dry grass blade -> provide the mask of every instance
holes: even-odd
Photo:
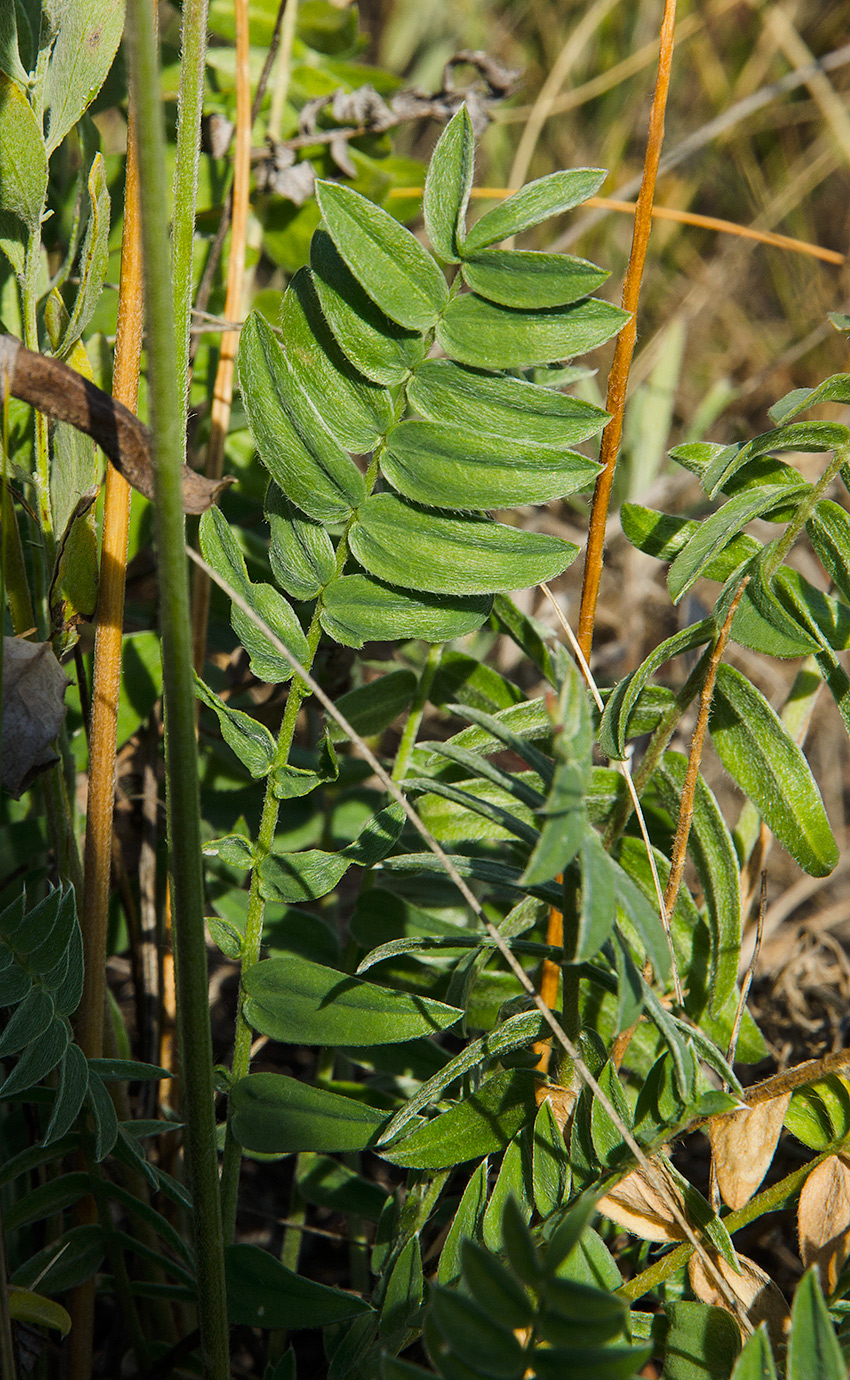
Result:
[[[783,1346],[790,1321],[789,1309],[780,1290],[767,1273],[746,1256],[737,1255],[741,1274],[736,1274],[723,1258],[716,1254],[713,1261],[715,1267],[737,1299],[750,1324],[755,1328],[765,1322],[772,1348],[777,1351]],[[700,1301],[715,1307],[727,1307],[725,1300],[706,1271],[702,1260],[693,1255],[688,1262],[688,1273],[693,1292]]]
[[[850,1165],[842,1156],[830,1156],[811,1172],[801,1192],[798,1207],[798,1231],[801,1257],[806,1267],[817,1266],[825,1293],[834,1291],[840,1271],[850,1251]]]
[[[733,1210],[743,1207],[759,1187],[772,1161],[783,1125],[791,1094],[787,1093],[768,1102],[711,1120],[708,1127],[718,1184],[724,1202]]]

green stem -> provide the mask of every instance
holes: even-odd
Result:
[[[177,374],[184,429],[188,402],[188,379],[191,313],[193,294],[193,256],[204,85],[208,0],[183,0],[181,67],[178,100],[172,241],[172,260]]]
[[[412,706],[402,734],[391,778],[398,783],[405,777],[418,735],[425,708],[434,680],[440,664],[445,644],[440,643],[430,647],[425,665],[422,672]]]
[[[47,636],[49,624],[47,597],[55,555],[55,545],[50,488],[50,462],[47,418],[42,412],[34,410],[35,481],[39,519],[39,538],[34,544],[34,562],[37,590],[37,614],[42,635]],[[31,234],[27,246],[22,287],[22,309],[24,345],[31,350],[39,352],[37,316],[39,266],[41,261],[41,235]]]
[[[267,129],[268,139],[278,142],[281,137],[283,111],[289,90],[293,49],[296,31],[298,7],[298,0],[287,0],[280,31],[280,44]]]
[[[731,1235],[767,1213],[784,1208],[799,1193],[811,1172],[835,1151],[830,1150],[821,1154],[808,1164],[790,1174],[778,1183],[752,1198],[744,1207],[722,1218],[723,1224]],[[685,1265],[693,1251],[692,1245],[686,1242],[664,1256],[649,1268],[626,1283],[617,1292],[621,1298],[634,1301],[651,1291]]]
[[[308,687],[299,679],[294,677],[279,734],[272,768],[267,779],[265,796],[256,845],[241,958],[241,978],[259,961],[262,939],[265,903],[260,886],[260,864],[272,850],[281,802],[274,793],[273,784],[277,770],[287,763],[293,741],[298,715]],[[222,1216],[226,1241],[232,1241],[235,1228],[241,1150],[232,1133],[230,1108],[228,1113],[221,1181]],[[240,983],[231,1074],[233,1084],[249,1072],[252,1031],[244,1017],[242,990]],[[318,604],[307,635],[308,655],[304,664],[307,670],[311,669],[321,635]]]
[[[130,0],[127,33],[138,142],[140,197],[148,330],[148,376],[154,426],[156,520],[163,654],[168,817],[182,1082],[186,1116],[185,1142],[192,1192],[202,1363],[206,1380],[230,1380],[223,1240],[219,1195],[211,1034],[210,1030],[201,859],[200,810],[187,571],[185,566],[181,474],[184,453],[183,400],[175,364],[174,304],[168,236],[168,197],[164,126],[159,98],[160,77],[150,0]]]

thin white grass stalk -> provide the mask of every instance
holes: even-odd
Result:
[[[664,929],[670,955],[675,994],[680,1007],[685,1001],[673,943],[669,917],[653,851],[644,817],[628,761],[616,761],[615,764],[624,777],[639,825],[653,879],[661,922]],[[565,633],[600,712],[604,711],[604,704],[587,661],[568,621],[548,586],[543,583],[540,588],[552,606]]]
[[[247,601],[194,550],[186,545],[186,554],[264,634],[275,649],[282,655],[351,741],[355,744],[386,790],[399,805],[493,940],[503,958],[539,1011],[578,1072],[614,1125],[637,1162],[666,1203],[671,1216],[702,1260],[729,1307],[747,1334],[751,1329],[736,1297],[676,1202],[663,1176],[648,1158],[587,1066],[579,1051],[563,1030],[557,1018],[537,992],[534,985],[497,928],[489,921],[480,904],[446,853],[363,739],[355,730],[330,697]]]

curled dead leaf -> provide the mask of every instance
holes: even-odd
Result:
[[[59,759],[52,746],[65,714],[64,694],[69,683],[49,643],[33,643],[21,638],[8,637],[3,639],[2,712],[0,740],[0,783],[16,798]]]
[[[801,1257],[806,1267],[817,1266],[825,1293],[831,1293],[835,1287],[840,1271],[850,1251],[850,1166],[842,1156],[829,1156],[809,1174],[800,1195],[798,1207],[798,1233]]]
[[[736,1274],[728,1262],[713,1250],[709,1252],[714,1268],[740,1303],[742,1311],[755,1329],[764,1321],[774,1352],[784,1346],[790,1319],[789,1309],[783,1295],[769,1275],[748,1257],[738,1254],[738,1263],[742,1273]],[[707,1268],[704,1259],[695,1255],[688,1261],[688,1273],[693,1292],[700,1301],[713,1306],[728,1308],[728,1303],[714,1276]]]
[[[11,396],[27,403],[53,420],[67,423],[92,437],[131,486],[151,500],[154,496],[154,471],[151,433],[130,410],[60,360],[28,350],[14,336],[0,335],[0,400],[6,387]],[[210,480],[183,464],[181,476],[183,506],[186,513],[199,514],[209,508],[232,479]]]
[[[733,1210],[737,1210],[746,1204],[760,1185],[772,1162],[791,1096],[789,1092],[771,1100],[711,1120],[708,1127],[718,1184],[723,1200]]]
[[[599,1211],[629,1232],[645,1240],[659,1242],[683,1241],[687,1237],[670,1210],[670,1200],[674,1202],[683,1218],[689,1218],[682,1194],[664,1157],[658,1156],[651,1160],[651,1165],[668,1189],[664,1194],[643,1168],[634,1169],[598,1202]]]

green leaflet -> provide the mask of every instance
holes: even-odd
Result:
[[[850,518],[844,508],[829,500],[820,500],[805,528],[817,555],[830,577],[845,599],[850,601]]]
[[[504,1148],[524,1125],[533,1119],[536,1111],[533,1074],[526,1070],[506,1070],[491,1077],[475,1092],[414,1131],[392,1147],[381,1149],[380,1154],[391,1163],[404,1167],[424,1169],[441,1169],[492,1153]]]
[[[830,377],[814,388],[795,389],[769,409],[769,416],[777,425],[788,421],[795,416],[817,404],[824,402],[833,402],[845,403],[850,402],[850,374],[838,374]]]
[[[601,345],[619,330],[628,318],[628,313],[606,302],[594,299],[547,311],[527,311],[498,306],[471,292],[452,299],[437,325],[437,341],[452,358],[464,364],[491,369],[521,368],[568,359]]]
[[[405,497],[433,507],[453,509],[494,509],[529,503],[544,503],[594,482],[600,466],[577,452],[524,445],[510,436],[497,440],[474,431],[427,421],[405,421],[391,431],[381,458],[381,469],[393,486]]]
[[[731,1380],[778,1380],[766,1327],[763,1323],[747,1340],[733,1370]]]
[[[387,391],[359,374],[348,361],[334,338],[322,313],[312,276],[307,268],[301,268],[293,277],[282,299],[280,322],[286,344],[285,361],[297,385],[307,397],[342,447],[354,453],[371,452],[394,419],[392,401]]]
[[[536,310],[565,306],[588,296],[610,276],[608,272],[585,260],[564,254],[553,254],[530,251],[488,250],[464,257],[461,271],[465,283],[478,295],[498,304],[528,310]]]
[[[46,68],[43,100],[47,116],[47,154],[51,154],[84,113],[107,77],[122,35],[124,20],[124,5],[121,0],[74,0],[74,4],[62,4],[52,0],[45,8],[45,21],[56,33],[50,61]]]
[[[336,699],[336,706],[360,736],[368,738],[383,731],[407,708],[415,692],[418,682],[414,671],[399,668],[366,684],[347,692]],[[331,740],[335,742],[343,740],[346,736],[340,726],[329,718],[328,731]]]
[[[257,1246],[240,1243],[228,1246],[226,1253],[226,1272],[228,1319],[232,1325],[293,1330],[324,1327],[371,1311],[369,1305],[355,1295],[330,1288],[307,1279],[287,1268],[269,1252]]]
[[[726,1310],[698,1302],[681,1300],[667,1305],[664,1311],[653,1319],[652,1334],[656,1344],[654,1350],[663,1352],[665,1380],[699,1380],[729,1375],[737,1359],[741,1345],[741,1335],[734,1318]]]
[[[409,329],[424,331],[433,326],[448,300],[448,286],[436,262],[414,236],[385,211],[349,187],[339,183],[319,181],[316,186],[316,194],[326,227],[339,253],[355,277],[381,309],[390,319]]]
[[[38,122],[23,91],[0,72],[0,183],[3,189],[3,205],[0,211],[0,246],[17,274],[23,275],[26,229],[37,234],[47,186],[48,168],[44,144]]]
[[[791,1314],[791,1325],[787,1357],[787,1380],[844,1380],[847,1368],[818,1279],[817,1270],[811,1267],[804,1275],[797,1288]]]
[[[464,1241],[473,1238],[477,1233],[486,1202],[487,1192],[487,1162],[483,1161],[470,1177],[462,1196],[450,1228],[441,1254],[437,1272],[437,1279],[440,1284],[451,1285],[461,1276],[461,1254]]]
[[[389,1339],[403,1337],[408,1326],[418,1327],[416,1315],[422,1304],[423,1292],[423,1274],[421,1250],[418,1235],[414,1235],[406,1243],[399,1254],[390,1274],[381,1310],[380,1332]]]
[[[732,446],[724,448],[711,460],[702,481],[709,497],[714,497],[721,489],[725,489],[742,468],[756,458],[777,451],[821,452],[831,450],[846,443],[848,436],[847,428],[836,423],[826,422],[806,422],[784,425],[754,438],[742,447]]]
[[[417,370],[408,388],[409,401],[429,421],[444,423],[495,436],[525,445],[564,447],[582,441],[597,433],[609,418],[609,414],[595,405],[517,378],[482,373],[446,360],[426,360]]]
[[[599,733],[599,743],[602,750],[609,758],[620,759],[624,757],[631,713],[648,681],[658,668],[673,657],[694,649],[713,639],[714,623],[712,619],[705,619],[686,628],[659,644],[641,666],[618,683],[609,696],[602,717]]]
[[[265,512],[271,528],[269,555],[271,567],[277,581],[292,598],[303,601],[315,598],[319,592],[333,577],[336,565],[333,544],[324,526],[302,513],[290,503],[278,486],[273,480],[268,487],[265,503]]]
[[[109,230],[110,226],[110,201],[107,189],[105,166],[102,155],[97,153],[92,162],[87,182],[88,212],[85,235],[79,258],[80,283],[74,305],[60,345],[55,352],[64,359],[88,324],[94,312],[103,287],[107,264]]]
[[[624,535],[637,549],[662,561],[672,561],[700,528],[699,522],[673,516],[633,503],[625,503],[620,510]],[[702,571],[703,578],[724,581],[748,559],[761,550],[761,544],[756,539],[742,533],[730,540],[722,550]]]
[[[488,594],[522,588],[556,577],[574,560],[579,548],[564,540],[479,519],[452,518],[418,509],[389,493],[370,496],[361,507],[350,531],[350,548],[358,560],[377,578],[409,588],[453,595]]]
[[[820,794],[802,750],[790,736],[771,706],[743,674],[729,665],[719,665],[710,720],[711,738],[727,770],[759,809],[768,826],[804,870],[814,876],[826,876],[838,862],[838,851]]]
[[[376,383],[389,386],[402,382],[425,355],[426,347],[421,334],[403,328],[390,320],[372,300],[349,270],[326,232],[319,230],[311,237],[310,260],[315,285],[323,313],[338,343],[349,360],[365,377]]]
[[[551,216],[565,212],[580,204],[596,193],[607,177],[606,170],[585,168],[554,173],[530,183],[482,216],[468,232],[463,248],[463,257],[467,258],[475,251],[498,242],[530,228]]]
[[[365,496],[364,480],[350,458],[331,433],[305,394],[301,393],[286,366],[284,354],[271,329],[259,312],[253,311],[242,329],[237,359],[241,389],[252,432],[261,460],[287,497],[311,517],[322,521],[346,518]]]
[[[708,565],[745,526],[756,517],[764,516],[771,509],[801,496],[808,486],[799,484],[794,486],[788,485],[770,485],[743,492],[733,497],[718,511],[701,523],[697,531],[673,562],[668,575],[668,587],[672,599],[677,602],[705,570]]]
[[[616,913],[615,896],[616,892],[614,872],[609,854],[605,851],[596,832],[587,827],[579,849],[579,859],[581,867],[581,903],[577,926],[565,947],[565,958],[574,963],[581,963],[594,957],[606,942],[612,930]]]
[[[275,744],[271,734],[264,725],[241,711],[230,708],[196,676],[195,689],[197,697],[215,713],[224,739],[255,779],[264,778],[270,770],[274,759]]]
[[[265,899],[291,904],[318,899],[332,891],[351,865],[372,866],[386,855],[396,843],[401,831],[404,816],[399,806],[395,803],[375,815],[351,844],[335,853],[316,849],[282,854],[268,854],[259,864],[260,890]]]
[[[320,617],[323,630],[342,645],[359,648],[367,641],[419,638],[427,642],[440,643],[461,637],[481,626],[492,609],[492,595],[479,595],[467,598],[452,594],[439,596],[417,595],[361,573],[334,579],[324,590]]]
[[[452,1007],[377,985],[293,955],[263,961],[253,966],[243,977],[245,1019],[259,1032],[279,1041],[296,1044],[360,1046],[397,1043],[438,1032],[456,1023],[463,1013]]]
[[[706,917],[711,935],[710,984],[709,1010],[712,1015],[718,1015],[736,987],[741,938],[740,878],[734,846],[714,796],[700,776],[697,785],[688,849],[695,863],[705,897]],[[688,760],[681,754],[668,752],[653,778],[665,809],[677,821]]]
[[[435,253],[446,262],[455,263],[459,259],[474,168],[474,135],[467,107],[462,106],[445,128],[434,150],[426,178],[423,206],[425,226]]]
[[[253,584],[248,577],[245,561],[229,526],[220,509],[214,505],[203,514],[199,527],[199,537],[202,553],[209,564],[232,586],[302,664],[309,658],[306,638],[293,610],[279,591],[267,584]],[[231,610],[231,623],[237,635],[249,654],[253,671],[260,678],[270,683],[281,683],[291,678],[292,668],[288,660],[274,648],[260,628],[235,604]]]
[[[364,1149],[373,1142],[386,1118],[385,1114],[350,1098],[275,1073],[258,1073],[249,1075],[236,1083],[231,1092],[233,1134],[244,1149],[264,1154],[286,1154],[307,1150],[331,1153]]]
[[[0,70],[25,91],[29,83],[28,73],[21,60],[16,10],[15,4],[0,7]]]

